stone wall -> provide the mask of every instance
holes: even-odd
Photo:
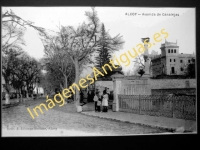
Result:
[[[128,80],[122,80],[121,93],[125,95],[150,95],[151,93],[150,88],[148,83],[148,79],[146,79],[140,78],[142,79]]]
[[[179,90],[175,93],[183,93],[187,91],[188,94],[195,93],[196,85],[196,79],[149,79],[142,78],[138,79],[122,79],[121,82],[120,93],[117,94],[132,95],[150,95],[152,94],[152,90],[154,89],[158,90],[161,89],[168,89],[168,92],[166,91],[164,91],[163,92],[168,93],[171,92],[170,89],[175,90]],[[190,90],[188,91],[187,89],[191,89],[190,88],[194,89],[191,92]],[[156,91],[154,90],[154,95],[155,93],[155,92],[159,93],[160,91]],[[185,87],[186,89],[184,92]]]
[[[171,89],[176,88],[196,88],[196,83],[197,85],[196,79],[149,79],[148,83],[151,89],[166,89],[173,88]]]
[[[176,94],[181,94],[192,95],[196,95],[196,88],[179,88],[181,89],[176,88],[174,89],[152,89],[151,92],[152,95],[161,95]]]
[[[158,91],[156,92],[167,89],[172,91],[173,89],[175,92],[175,89],[181,89],[178,91],[182,91],[182,93],[184,93],[186,92],[182,89],[191,89],[193,90],[188,92],[194,94],[196,90],[196,83],[197,85],[196,79],[150,79],[146,77],[134,77],[136,76],[130,77],[120,77],[122,76],[113,78],[113,93],[114,97],[113,106],[113,111],[119,111],[119,103],[118,96],[119,94],[124,95],[152,95],[152,91],[156,89]]]

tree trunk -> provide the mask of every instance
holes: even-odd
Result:
[[[35,86],[36,90],[36,100],[38,97],[38,83],[36,83],[36,88]],[[33,89],[33,91],[34,91],[34,90]]]
[[[22,88],[21,86],[20,93],[20,100],[21,98],[20,102],[23,102],[23,97]]]
[[[78,86],[79,82],[79,67],[78,58],[75,58],[74,63],[75,61],[75,82]],[[78,106],[80,105],[80,96],[79,91],[76,87],[75,94],[75,105]]]
[[[20,89],[19,87],[17,94],[17,101],[20,102]]]
[[[27,93],[26,94],[27,100],[29,100],[29,85],[28,83],[26,88],[28,89],[26,89]]]
[[[5,104],[10,104],[10,97],[9,88],[9,84],[4,85],[6,86],[5,89],[6,92],[5,97]]]
[[[33,93],[31,94],[32,100],[34,100],[34,97]],[[37,99],[37,96],[36,97]]]
[[[68,79],[66,75],[64,75],[65,79],[65,88],[69,87],[68,86]]]
[[[6,92],[5,97],[6,101],[5,99],[5,104],[10,104],[10,99],[9,92]]]
[[[29,98],[29,93],[27,88],[27,92],[26,95],[28,101]]]
[[[65,86],[64,84],[65,88],[68,88],[68,78],[65,74],[64,76],[65,80]],[[66,102],[67,100],[67,98],[63,98],[65,99]],[[62,90],[63,90],[63,89],[62,88]]]

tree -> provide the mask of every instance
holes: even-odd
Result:
[[[78,26],[77,29],[74,28],[70,26],[64,27],[62,27],[60,34],[61,44],[63,49],[67,52],[75,66],[75,83],[78,83],[79,80],[80,70],[79,70],[81,62],[88,63],[86,62],[90,63],[91,61],[90,57],[92,54],[96,49],[97,37],[99,25],[99,19],[96,12],[93,7],[92,12],[86,12],[85,14],[87,17],[89,21],[89,22],[87,25],[85,22]],[[80,101],[80,97],[79,92],[76,88],[75,93],[76,93],[75,98],[76,102],[76,106],[79,106]]]
[[[158,55],[158,52],[154,50],[152,50],[151,55]]]
[[[24,79],[24,74],[20,72],[24,72],[23,71],[21,68],[23,64],[19,58],[16,58],[14,62],[12,62],[16,65],[12,68],[12,79],[11,83],[13,87],[13,88],[17,90],[20,96],[22,102],[23,100],[23,93],[21,92],[23,92],[22,88],[23,89],[24,86],[25,88]]]
[[[31,27],[36,30],[40,32],[39,33],[43,34],[47,34],[46,33],[45,29],[41,27],[35,26],[33,22],[25,20],[17,15],[11,10],[5,10],[7,11],[3,11],[2,16],[1,14],[2,22],[3,26],[6,26],[4,25],[8,23],[15,24],[17,26],[19,26],[25,29],[26,29],[26,26]]]
[[[143,55],[138,55],[140,56],[137,56],[133,62],[135,62],[134,66],[134,70],[135,74],[140,74],[141,76],[145,73],[144,69],[145,67],[144,62],[146,58],[146,56],[143,57]]]
[[[10,88],[13,82],[13,68],[15,68],[17,64],[16,63],[17,55],[18,57],[21,53],[20,51],[11,49],[9,49],[3,53],[2,54],[2,76],[4,77],[5,83],[4,87],[6,94],[6,102],[4,103],[9,104],[10,102],[9,96],[10,90]]]
[[[61,80],[62,78],[64,82],[60,82],[60,85],[62,89],[67,88],[68,86],[68,82],[69,78],[73,78],[74,69],[74,65],[72,61],[64,50],[59,48],[59,46],[58,37],[55,36],[51,38],[45,40],[45,50],[44,48],[45,54],[45,60],[47,67],[47,69],[49,69],[53,76],[53,73],[56,77],[57,75]],[[43,42],[44,44],[44,41]]]
[[[108,63],[111,57],[110,53],[112,49],[110,49],[109,44],[109,37],[108,33],[106,33],[104,24],[102,24],[100,35],[99,43],[97,45],[98,47],[97,52],[97,56],[95,57],[96,61],[96,66],[99,70],[104,64]]]
[[[43,88],[45,93],[47,94],[45,95],[51,95],[51,94],[57,86],[58,88],[60,84],[60,83],[52,77],[55,77],[50,74],[52,73],[48,73],[48,72],[46,73],[42,73],[40,77],[40,84]]]
[[[29,56],[25,53],[23,53],[19,58],[17,67],[13,68],[13,75],[14,75],[16,80],[15,81],[22,83],[21,86],[18,87],[21,88],[21,93],[22,91],[22,87],[26,87],[27,94],[26,97],[29,98],[29,94],[33,96],[33,91],[36,86],[36,84],[39,80],[40,73],[41,69],[41,65],[33,58]]]
[[[98,49],[97,45],[99,38],[98,40],[99,28],[99,19],[97,15],[97,13],[93,7],[91,12],[86,12],[85,14],[88,19],[88,23],[87,24],[84,22],[81,24],[76,28],[75,28],[71,26],[61,26],[59,33],[57,35],[58,38],[56,38],[58,43],[57,45],[60,50],[64,50],[65,52],[69,57],[74,65],[75,69],[75,83],[79,83],[79,78],[81,67],[86,64],[89,64],[94,63],[92,59],[93,52],[94,52]],[[75,89],[75,94],[76,106],[79,106],[80,100],[79,90]],[[116,37],[112,39],[112,41],[115,45],[116,48],[119,44],[119,36]],[[44,47],[46,47],[45,40],[48,39],[52,39],[52,37],[50,36],[43,36]]]
[[[2,74],[4,78],[6,83],[5,82],[6,100],[6,104],[9,104],[9,87],[12,82],[13,86],[17,86],[19,82],[17,81],[11,81],[11,75],[13,79],[14,79],[11,72],[12,72],[12,68],[14,64],[13,62],[18,55],[22,52],[22,50],[21,46],[26,44],[24,43],[23,37],[26,27],[27,26],[31,27],[35,29],[41,33],[41,34],[45,35],[45,31],[44,28],[38,27],[33,25],[33,22],[28,21],[24,20],[15,14],[14,13],[12,10],[3,11],[3,12],[1,16],[2,20],[2,66]],[[14,52],[16,54],[11,54]]]
[[[191,63],[188,64],[186,68],[186,76],[189,78],[195,78],[195,60],[193,57],[191,60]]]
[[[21,98],[23,97],[22,94],[23,87],[26,87],[27,89],[27,98],[29,97],[28,94],[28,93],[33,94],[34,86],[37,81],[39,72],[40,72],[40,68],[38,63],[35,59],[31,58],[24,53],[20,51],[20,52],[16,50],[10,49],[7,51],[6,51],[2,58],[2,64],[3,62],[2,69],[2,74],[5,80],[5,85],[4,87],[7,95],[8,94],[9,95],[11,86],[19,92]],[[7,96],[6,103],[7,104],[9,104],[9,96]]]
[[[24,45],[25,45],[25,43],[22,37],[23,37],[25,29],[24,31],[23,28],[19,27],[12,22],[11,23],[9,22],[5,22],[7,23],[3,23],[2,29],[3,33],[2,38],[2,52],[5,54],[7,50],[13,49],[21,51],[22,50],[21,46]]]
[[[111,58],[111,54],[115,51],[117,51],[121,48],[124,43],[121,36],[120,37],[118,33],[118,35],[112,38],[109,34],[110,33],[106,32],[104,24],[102,24],[100,32],[99,41],[98,39],[97,47],[98,47],[96,51],[97,51],[97,56],[95,57],[96,63],[95,67],[102,71],[102,66],[104,66],[104,64],[108,64]],[[112,67],[114,66],[111,66],[112,70],[111,72],[109,69],[106,69],[107,73],[104,77],[109,76],[111,75],[113,70],[115,70],[116,69]]]
[[[140,68],[138,72],[138,74],[142,75],[141,76],[146,72],[144,70]]]
[[[68,55],[73,63],[75,67],[75,81],[77,84],[79,80],[80,70],[80,65],[83,64],[90,63],[91,61],[91,54],[96,50],[96,46],[97,36],[99,24],[99,20],[97,16],[97,12],[96,12],[93,7],[92,12],[86,12],[85,16],[86,15],[89,21],[89,24],[83,23],[76,28],[76,29],[71,26],[67,26],[67,27],[62,26],[59,33],[58,34],[59,44],[56,45],[59,46],[59,49],[64,50]],[[76,105],[79,105],[79,92],[76,88],[75,92],[76,94],[76,98],[77,102]],[[50,39],[52,38],[49,36],[44,36],[44,39]],[[46,46],[44,42],[45,48]]]
[[[12,84],[16,85],[17,85],[15,81],[15,84],[14,84],[13,75],[13,68],[17,67],[16,66],[16,61],[15,63],[17,56],[18,56],[22,53],[22,49],[21,46],[24,45],[25,45],[25,43],[23,39],[24,31],[25,31],[24,28],[23,28],[14,22],[10,21],[7,21],[3,20],[2,23],[2,64],[2,74],[5,80],[5,86],[4,86],[6,93],[6,102],[4,103],[8,104],[10,103],[9,98],[10,88],[11,84]],[[4,18],[6,14],[3,14],[2,19]]]

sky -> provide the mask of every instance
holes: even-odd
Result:
[[[101,23],[104,23],[106,29],[112,37],[118,34],[122,35],[125,42],[124,47],[112,55],[118,57],[125,52],[132,49],[133,47],[136,48],[136,45],[142,43],[141,38],[148,37],[150,38],[150,42],[154,42],[153,37],[155,33],[160,33],[163,28],[169,35],[166,40],[170,42],[177,42],[179,47],[179,52],[182,53],[192,54],[194,51],[196,54],[195,15],[195,8],[178,8],[156,7],[95,7],[96,10]],[[87,22],[87,19],[85,15],[85,11],[89,11],[92,9],[89,7],[3,7],[3,10],[12,9],[15,14],[26,20],[32,21],[37,26],[43,27],[50,30],[58,31],[60,25],[66,26],[70,25],[75,27],[84,21]],[[25,33],[24,38],[26,44],[23,48],[28,54],[37,59],[41,59],[44,55],[43,46],[38,34],[36,30],[28,27]],[[164,38],[162,37],[162,41],[157,43],[149,49],[149,53],[153,50],[157,51],[160,55],[160,49],[161,43],[164,43]],[[123,70],[126,72],[132,69],[134,65],[132,61],[128,67],[123,67]],[[167,14],[169,13],[177,14],[180,16],[165,16],[162,14]],[[146,16],[141,14],[145,14],[154,12],[155,16]],[[83,75],[87,72],[92,70],[88,68],[88,70],[86,70],[81,74]],[[157,16],[158,12],[162,15]]]

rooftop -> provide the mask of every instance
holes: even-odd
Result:
[[[177,40],[176,43],[172,42],[168,42],[165,38],[165,43],[162,43],[161,46],[162,47],[177,46],[179,46],[177,44]]]
[[[181,57],[195,57],[195,54],[184,54],[182,53],[177,56]]]

